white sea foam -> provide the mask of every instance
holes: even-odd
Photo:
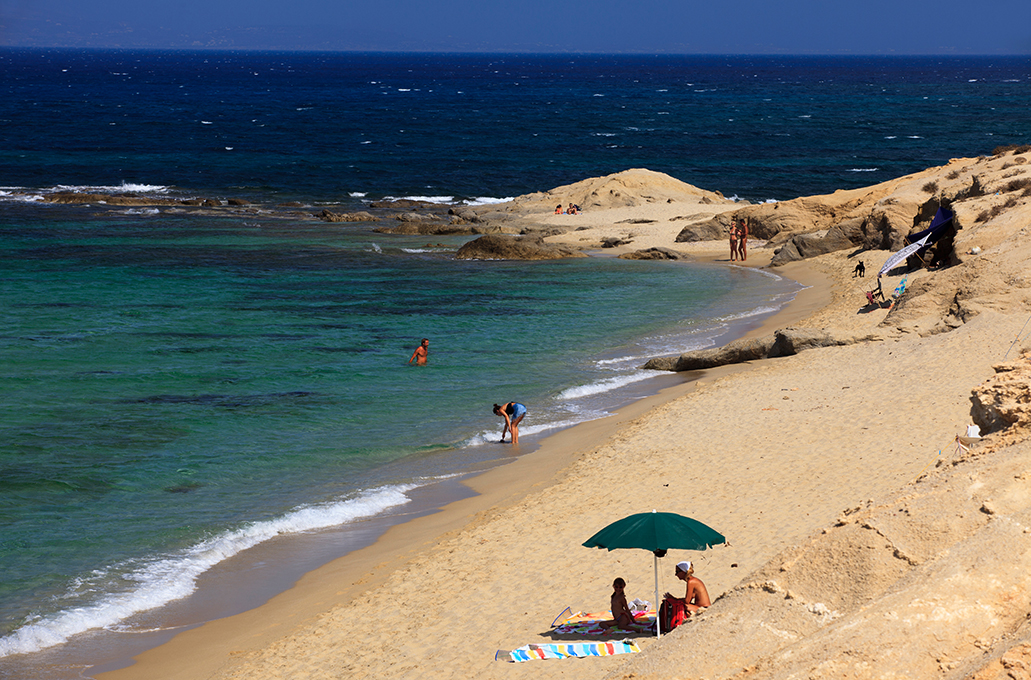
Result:
[[[467,199],[461,202],[464,204],[472,206],[485,205],[492,205],[509,202],[515,199],[512,197],[503,198],[483,197],[475,197],[477,198]]]
[[[348,196],[358,198],[364,197],[368,194],[365,192],[350,192]]]
[[[94,193],[139,193],[164,194],[170,191],[171,187],[163,185],[155,185],[126,182],[116,185],[58,185],[44,191],[49,192],[71,192]]]
[[[559,400],[570,400],[613,391],[634,383],[656,377],[655,371],[636,371],[631,373],[603,379],[589,384],[568,388],[558,395]]]
[[[274,537],[344,525],[410,502],[405,492],[417,487],[415,483],[373,488],[353,498],[312,506],[302,506],[276,519],[252,523],[237,529],[224,532],[177,553],[154,558],[134,564],[127,563],[106,571],[97,571],[90,577],[73,584],[73,595],[110,579],[112,571],[126,570],[120,581],[132,583],[128,590],[105,595],[93,604],[75,607],[35,620],[0,639],[0,657],[37,651],[65,642],[72,636],[89,630],[116,626],[132,615],[159,607],[193,593],[199,576],[224,560]]]
[[[879,168],[852,168],[847,171],[851,172],[871,172],[878,171]]]
[[[398,201],[402,200],[447,204],[455,202],[455,196],[404,196],[400,197],[392,196],[387,196],[382,200],[387,201]]]
[[[749,318],[765,314],[769,314],[778,311],[779,307],[775,306],[763,306],[754,309],[739,313],[719,317],[715,320],[723,322],[730,322]]]
[[[141,208],[139,209],[131,209],[127,210],[122,214],[129,215],[155,215],[160,214],[160,210],[156,208]]]

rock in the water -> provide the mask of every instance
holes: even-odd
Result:
[[[334,213],[324,208],[317,216],[320,220],[328,222],[348,222],[371,221],[375,221],[377,218],[371,214],[364,211],[348,213]]]
[[[683,258],[682,254],[670,248],[658,247],[651,248],[622,254],[618,256],[620,259],[637,260],[679,260]]]
[[[540,260],[559,259],[573,257],[585,257],[584,253],[565,246],[546,244],[539,238],[498,234],[484,235],[464,245],[456,253],[456,259]]]

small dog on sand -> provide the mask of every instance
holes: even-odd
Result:
[[[865,265],[863,261],[859,261],[855,267],[853,273],[853,278],[857,276],[860,277],[865,277]]]

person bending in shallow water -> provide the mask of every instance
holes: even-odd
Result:
[[[516,402],[510,402],[503,405],[493,404],[493,413],[504,418],[505,424],[500,441],[504,444],[506,432],[512,432],[512,444],[518,444],[518,425],[527,413],[527,409],[523,404]]]

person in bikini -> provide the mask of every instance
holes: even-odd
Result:
[[[743,219],[740,221],[738,229],[738,250],[741,262],[747,260],[747,243],[749,232],[747,221]]]
[[[518,445],[518,425],[527,413],[527,409],[523,404],[516,402],[510,402],[503,405],[493,404],[493,413],[505,419],[505,425],[499,442],[504,443],[506,433],[511,431],[512,437],[512,443]]]
[[[730,255],[730,260],[734,262],[737,258],[738,252],[738,230],[736,222],[732,220],[729,231]]]

